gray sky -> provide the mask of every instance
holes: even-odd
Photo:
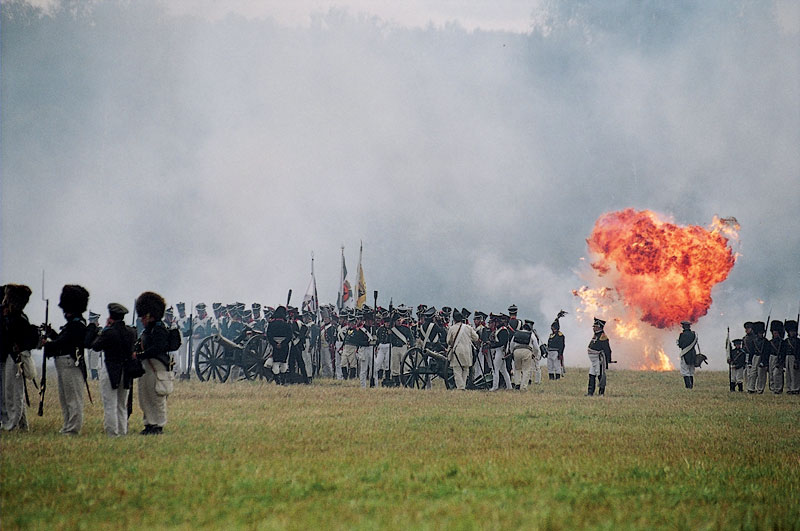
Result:
[[[41,271],[47,270],[47,296],[55,301],[63,283],[81,283],[91,291],[90,307],[98,312],[111,300],[129,304],[144,289],[160,291],[168,300],[281,303],[290,287],[298,303],[307,285],[313,250],[321,302],[335,301],[342,243],[353,282],[361,239],[368,290],[379,289],[381,302],[462,306],[498,312],[514,302],[544,330],[562,306],[574,317],[573,289],[584,283],[586,239],[600,214],[627,207],[656,210],[682,224],[708,225],[714,215],[735,216],[741,224],[741,255],[728,280],[713,291],[715,305],[697,327],[718,351],[727,325],[739,334],[743,320],[765,318],[769,305],[778,318],[795,317],[800,296],[800,239],[796,214],[800,197],[800,16],[796,2],[607,2],[603,1],[465,2],[339,2],[124,2],[76,3],[76,9],[45,1],[46,15],[4,0],[2,4],[2,281],[26,283],[35,290],[28,314],[40,319]],[[568,364],[585,364],[586,325],[569,317],[562,322],[568,338]]]

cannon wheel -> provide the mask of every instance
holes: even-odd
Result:
[[[409,349],[403,358],[400,369],[400,380],[403,386],[409,388],[423,388],[430,379],[430,369],[428,357],[424,355],[421,349],[416,348]]]
[[[264,366],[265,359],[265,353],[267,349],[267,341],[265,336],[261,334],[256,334],[249,338],[243,349],[241,367],[247,380],[266,379],[266,370]]]
[[[196,374],[201,381],[206,381],[213,380],[221,382],[225,382],[228,378],[231,368],[224,355],[225,351],[223,346],[216,340],[215,336],[209,336],[202,340],[195,353],[195,362]]]

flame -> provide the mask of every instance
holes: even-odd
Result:
[[[684,320],[694,322],[707,313],[712,301],[711,289],[728,276],[738,256],[728,243],[738,241],[739,225],[735,218],[714,218],[708,230],[698,226],[681,226],[662,220],[653,211],[626,210],[604,214],[598,219],[587,243],[593,255],[591,286],[583,286],[572,293],[582,301],[576,311],[578,319],[598,317],[607,321],[605,331],[612,343],[613,359],[620,361],[621,366],[635,369],[667,371],[674,368],[664,348],[665,344],[674,344],[675,336],[668,330]]]
[[[598,219],[587,243],[597,258],[591,265],[601,277],[615,272],[615,289],[626,304],[640,310],[642,320],[659,328],[670,328],[685,320],[695,322],[707,312],[712,301],[711,290],[716,284],[726,279],[736,260],[736,255],[727,243],[738,234],[739,225],[734,218],[715,218],[709,230],[695,225],[681,226],[661,220],[653,211],[626,210],[604,214]]]

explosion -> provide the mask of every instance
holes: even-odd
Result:
[[[578,315],[601,317],[607,321],[606,331],[609,336],[621,340],[624,363],[636,369],[669,370],[673,367],[662,346],[669,339],[666,330],[686,320],[694,323],[707,312],[712,302],[711,289],[728,277],[737,257],[729,245],[730,240],[737,240],[739,225],[734,218],[715,218],[708,229],[697,226],[681,226],[662,220],[653,211],[626,210],[604,214],[597,220],[587,244],[593,255],[591,266],[596,273],[595,283],[604,286],[599,288],[583,287],[572,292],[582,300],[582,307],[577,310]]]

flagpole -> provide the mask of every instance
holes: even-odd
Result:
[[[341,248],[340,276],[339,291],[337,304],[337,308],[340,314],[344,303],[343,298],[343,292],[342,292],[344,284],[344,246],[342,243]]]

